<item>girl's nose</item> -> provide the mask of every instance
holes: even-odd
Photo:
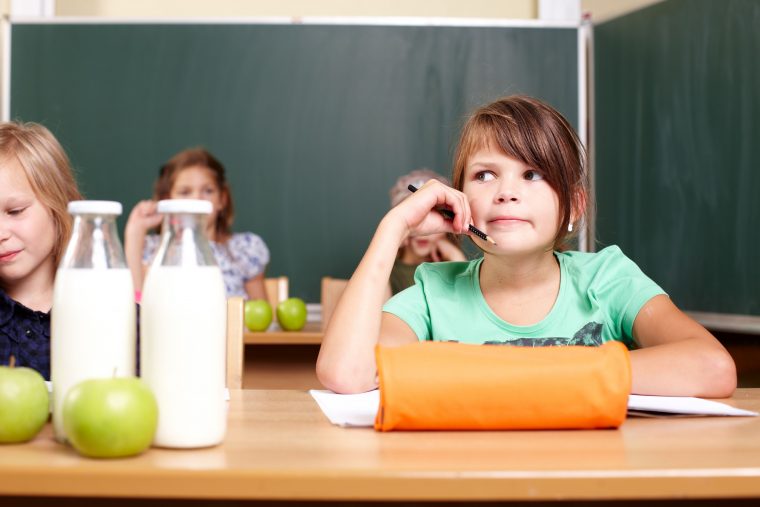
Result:
[[[495,202],[501,203],[512,202],[519,202],[519,189],[517,183],[509,178],[503,178],[498,187],[495,197]]]
[[[4,241],[8,239],[11,235],[9,227],[7,227],[3,220],[0,217],[0,241]]]

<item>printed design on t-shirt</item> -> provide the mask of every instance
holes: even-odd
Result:
[[[527,338],[523,337],[484,341],[484,344],[491,345],[502,345],[532,347],[561,346],[600,346],[602,343],[602,324],[595,322],[589,322],[580,329],[571,337],[545,337]]]

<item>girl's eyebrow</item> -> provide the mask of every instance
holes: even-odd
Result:
[[[481,167],[489,169],[494,169],[498,167],[498,165],[496,162],[492,162],[479,160],[476,160],[467,165],[468,169],[477,167]]]
[[[30,205],[34,199],[32,196],[24,194],[16,194],[8,196],[5,200],[4,203],[6,207],[14,207],[26,205]]]

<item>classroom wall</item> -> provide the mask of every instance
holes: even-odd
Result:
[[[145,18],[162,17],[186,17],[303,16],[387,16],[466,17],[532,19],[537,17],[539,0],[471,0],[464,2],[457,0],[368,0],[270,0],[266,1],[242,0],[147,0],[56,0],[56,16],[131,17]],[[590,14],[595,22],[603,21],[650,5],[662,0],[581,0],[581,11]],[[11,0],[0,0],[0,16],[10,13]]]
[[[653,4],[658,3],[664,0],[581,0],[582,12],[590,14],[593,22],[598,23],[638,10]]]
[[[167,17],[176,16],[211,17],[227,16],[231,17],[252,16],[429,16],[507,18],[535,18],[537,14],[537,0],[470,0],[466,2],[459,0],[380,0],[367,1],[345,0],[275,0],[261,1],[239,0],[160,0],[57,0],[56,15],[65,16]]]

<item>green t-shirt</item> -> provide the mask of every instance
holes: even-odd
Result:
[[[665,292],[641,271],[635,263],[625,256],[617,246],[610,246],[597,253],[569,252],[554,252],[560,267],[561,279],[559,293],[552,309],[542,321],[530,326],[515,326],[499,318],[486,303],[480,288],[479,275],[482,258],[467,262],[450,262],[426,263],[419,266],[415,274],[415,285],[394,296],[384,306],[383,311],[396,315],[408,324],[421,341],[452,341],[476,344],[501,344],[526,346],[573,345],[594,346],[610,340],[622,341],[628,348],[636,348],[632,335],[633,323],[640,309],[648,300]]]

